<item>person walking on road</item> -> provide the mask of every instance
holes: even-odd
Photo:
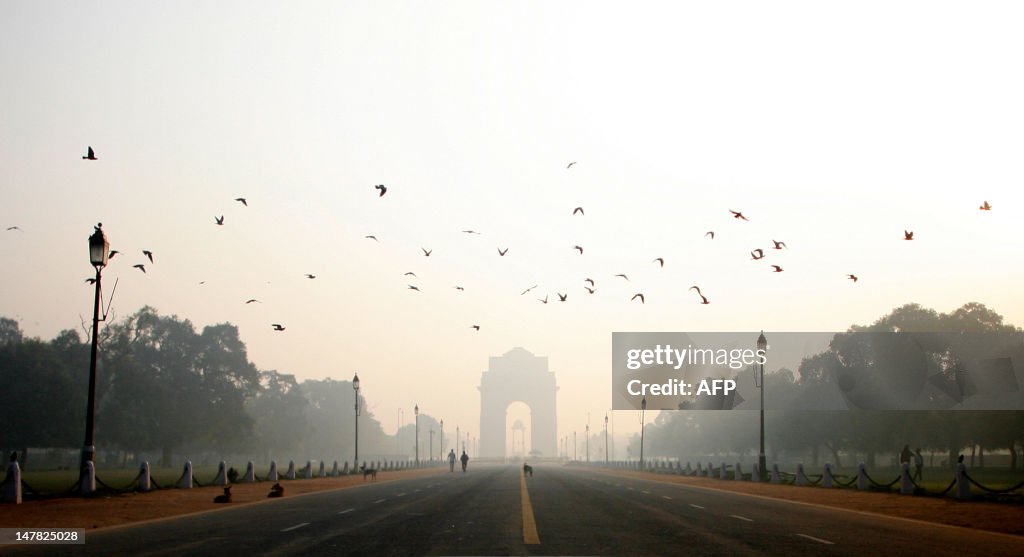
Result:
[[[469,459],[469,457],[465,450],[462,452],[461,459],[460,457],[462,468],[462,472],[465,473]]]
[[[454,452],[454,449],[451,449],[449,455],[448,454],[448,459],[450,467],[450,472],[454,472],[454,468],[456,460],[456,456]]]

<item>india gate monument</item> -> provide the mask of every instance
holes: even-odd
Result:
[[[506,458],[507,429],[506,424],[507,412],[510,405],[516,402],[524,403],[530,410],[530,436],[532,449],[538,452],[539,456],[549,458],[557,456],[556,384],[554,373],[549,371],[547,357],[536,356],[523,348],[517,347],[498,357],[489,357],[489,369],[482,373],[479,389],[481,395],[480,456],[486,458]]]

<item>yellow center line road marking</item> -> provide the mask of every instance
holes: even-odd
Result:
[[[304,522],[281,530],[281,532],[287,532],[295,530],[303,527],[309,524],[308,522]]]
[[[827,545],[834,545],[834,542],[811,536],[803,534],[796,534],[797,536],[814,541]]]
[[[525,475],[520,475],[521,494],[523,521],[523,536],[524,544],[533,545],[540,544],[540,542],[532,507],[528,493]]]

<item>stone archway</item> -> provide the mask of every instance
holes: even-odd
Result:
[[[547,357],[539,357],[522,348],[517,347],[499,357],[490,357],[488,370],[483,372],[479,388],[481,395],[480,456],[486,458],[504,458],[506,449],[506,414],[508,406],[514,402],[522,402],[529,406],[531,414],[531,446],[543,457],[557,457],[556,385],[554,373],[548,370]]]

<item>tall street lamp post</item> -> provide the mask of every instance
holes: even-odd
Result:
[[[418,414],[419,416],[418,404],[414,407],[415,421],[415,462],[416,466],[419,466],[418,437]]]
[[[647,406],[646,396],[643,396],[641,403],[641,433],[640,456],[640,469],[644,471],[644,422],[646,406]]]
[[[358,418],[360,414],[359,401],[360,380],[359,380],[357,372],[352,379],[352,385],[354,390],[355,400],[354,409],[355,423],[354,436],[355,440],[354,447],[354,466],[358,467],[359,462],[358,455],[358,435],[359,431],[358,424]]]
[[[608,421],[609,419],[607,413],[604,418],[604,423],[605,445],[605,462],[607,467],[609,462],[608,441]]]
[[[83,493],[90,493],[94,489],[95,459],[94,429],[95,411],[95,397],[96,375],[98,348],[98,331],[101,294],[101,272],[108,262],[109,250],[109,244],[102,230],[102,223],[98,223],[94,229],[94,233],[88,238],[90,261],[95,270],[94,312],[93,317],[86,421],[85,436],[80,465],[80,474],[81,486]],[[93,463],[92,476],[86,479],[87,470],[87,463]]]
[[[444,453],[443,449],[445,448],[444,443],[443,433],[444,421],[445,420],[441,419],[439,424],[440,428],[439,437],[439,444],[440,448],[439,453],[440,454],[442,461],[444,457]]]
[[[764,400],[765,381],[764,374],[764,364],[760,363],[760,381],[758,385],[760,389],[760,439],[758,463],[760,479],[763,481],[766,477],[765,437],[764,433],[765,429],[764,414],[765,407]],[[767,348],[767,340],[762,331],[757,340],[757,347],[759,354],[763,355]],[[762,363],[765,358],[762,357]],[[755,374],[755,379],[757,378],[757,374]]]

